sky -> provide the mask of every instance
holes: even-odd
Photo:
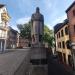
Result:
[[[40,8],[40,12],[44,15],[44,24],[47,25],[50,29],[54,29],[52,28],[58,23],[60,23],[64,21],[67,17],[66,13],[65,12],[68,7],[72,4],[74,0],[0,0],[0,4],[5,4],[9,15],[11,17],[9,21],[9,25],[15,29],[17,30],[17,24],[22,24],[26,23],[31,19],[31,15],[35,12],[36,7],[39,7]]]

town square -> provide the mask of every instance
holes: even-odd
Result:
[[[73,0],[62,0],[64,1],[56,0],[14,0],[0,0],[0,75],[75,75],[75,1]]]

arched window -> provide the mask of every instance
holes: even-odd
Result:
[[[63,30],[61,30],[61,35],[63,38],[64,35]]]
[[[62,41],[62,48],[65,48],[65,43],[66,42]]]
[[[70,46],[70,41],[68,39],[66,42],[67,49],[68,49],[72,48]]]
[[[60,31],[59,33],[59,39],[60,37]]]
[[[68,27],[66,27],[65,30],[65,34],[68,35]]]

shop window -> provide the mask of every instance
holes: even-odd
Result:
[[[63,53],[63,59],[66,64],[66,55],[67,54]]]
[[[72,56],[70,55],[68,55],[68,62],[71,67],[72,67]]]
[[[58,52],[58,58],[61,63],[63,61],[62,57],[62,53],[60,52]]]

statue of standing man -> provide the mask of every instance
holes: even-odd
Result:
[[[42,45],[43,39],[42,41],[44,30],[44,18],[42,14],[41,15],[40,11],[38,6],[36,9],[36,11],[33,15],[32,13],[31,22],[32,22],[31,31],[32,45],[34,47],[41,47]]]

